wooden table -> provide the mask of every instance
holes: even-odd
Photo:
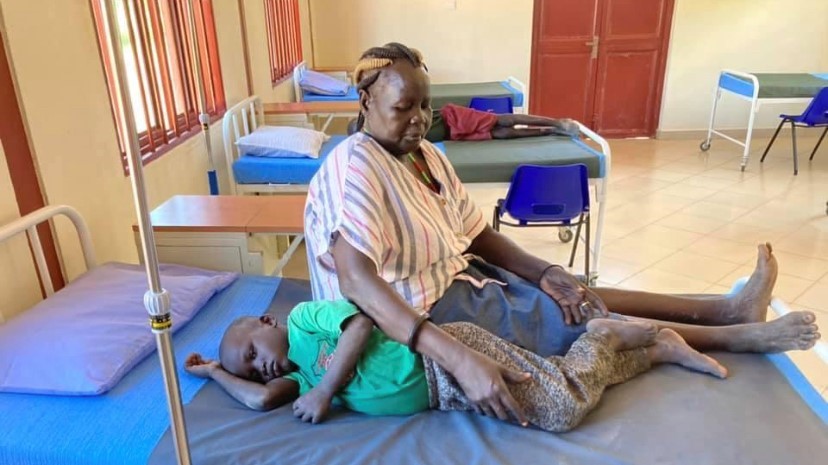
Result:
[[[322,116],[326,117],[325,122],[320,126],[320,131],[325,132],[333,120],[335,116],[352,117],[356,117],[359,112],[359,101],[341,101],[323,102],[315,101],[313,102],[295,102],[267,103],[263,104],[263,110],[265,115],[289,115],[304,114],[308,119],[312,116]]]
[[[264,103],[263,108],[264,114],[269,115],[299,114],[314,115],[326,115],[336,113],[356,113],[360,110],[358,101],[346,101],[324,102],[315,101],[313,102],[294,102]]]
[[[296,236],[282,256],[271,269],[269,274],[278,274],[303,240],[303,225],[305,194],[267,196],[222,196],[188,195],[173,196],[150,214],[160,261],[217,270],[235,271],[252,274],[265,274],[264,258],[262,251],[251,251],[250,238],[254,235]],[[139,256],[141,249],[137,225],[133,225]]]

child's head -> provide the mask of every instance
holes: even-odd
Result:
[[[269,315],[264,315],[260,317],[242,317],[237,319],[228,327],[221,341],[219,352],[220,363],[225,370],[241,378],[264,383],[295,370],[295,365],[288,360],[288,345],[287,331],[281,326]]]

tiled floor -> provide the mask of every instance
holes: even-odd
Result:
[[[739,170],[741,148],[722,140],[714,140],[710,152],[700,153],[697,140],[611,140],[612,165],[599,284],[659,292],[704,293],[725,293],[736,278],[749,274],[755,261],[756,244],[761,241],[771,241],[781,267],[775,295],[787,300],[793,308],[815,310],[828,336],[828,216],[825,211],[828,200],[828,143],[824,144],[811,164],[806,159],[817,138],[802,138],[799,144],[802,150],[799,176],[793,176],[789,139],[779,139],[763,165],[758,160],[766,141],[754,140],[754,153],[745,172]],[[562,263],[568,260],[570,245],[560,243],[554,230],[529,228],[521,230],[503,229],[507,234],[531,252],[553,262]],[[828,368],[811,353],[799,353],[792,356],[815,386],[828,398]],[[495,200],[505,194],[505,188],[483,187],[471,184],[467,186],[488,217]],[[306,274],[298,262],[289,273]],[[576,258],[576,270],[580,270],[584,260]]]

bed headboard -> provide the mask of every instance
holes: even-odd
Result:
[[[352,79],[352,67],[345,67],[335,66],[337,67],[314,68],[314,70],[331,76],[346,82],[351,85],[355,85]],[[299,85],[300,79],[305,71],[308,69],[306,61],[302,61],[294,67],[292,76],[293,80],[293,88],[296,102],[303,102],[303,92]]]
[[[97,264],[89,230],[85,222],[77,210],[71,207],[62,205],[44,207],[37,210],[0,227],[0,243],[25,231],[29,239],[34,256],[36,266],[36,270],[48,297],[54,294],[51,278],[37,229],[37,225],[49,221],[54,217],[60,215],[66,216],[73,224],[78,234],[87,270],[94,268]],[[0,324],[3,319],[0,315]]]
[[[261,98],[257,96],[250,96],[227,110],[223,118],[222,131],[228,176],[230,177],[230,186],[231,194],[236,195],[237,193],[236,184],[234,180],[232,166],[234,162],[239,156],[235,143],[239,138],[252,132],[258,127],[264,124],[264,116]]]
[[[293,74],[293,84],[295,99],[298,103],[299,102],[303,101],[303,94],[301,89],[299,86],[300,79],[302,75],[307,69],[307,63],[304,61],[302,61],[294,67]]]

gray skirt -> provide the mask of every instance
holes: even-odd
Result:
[[[444,295],[431,309],[431,318],[434,323],[470,322],[516,345],[541,356],[564,355],[576,339],[585,332],[585,325],[566,325],[560,308],[556,302],[536,285],[506,270],[479,260],[472,260],[465,272],[478,280],[488,278],[504,282],[507,286],[491,283],[479,288],[465,280],[455,280]]]

